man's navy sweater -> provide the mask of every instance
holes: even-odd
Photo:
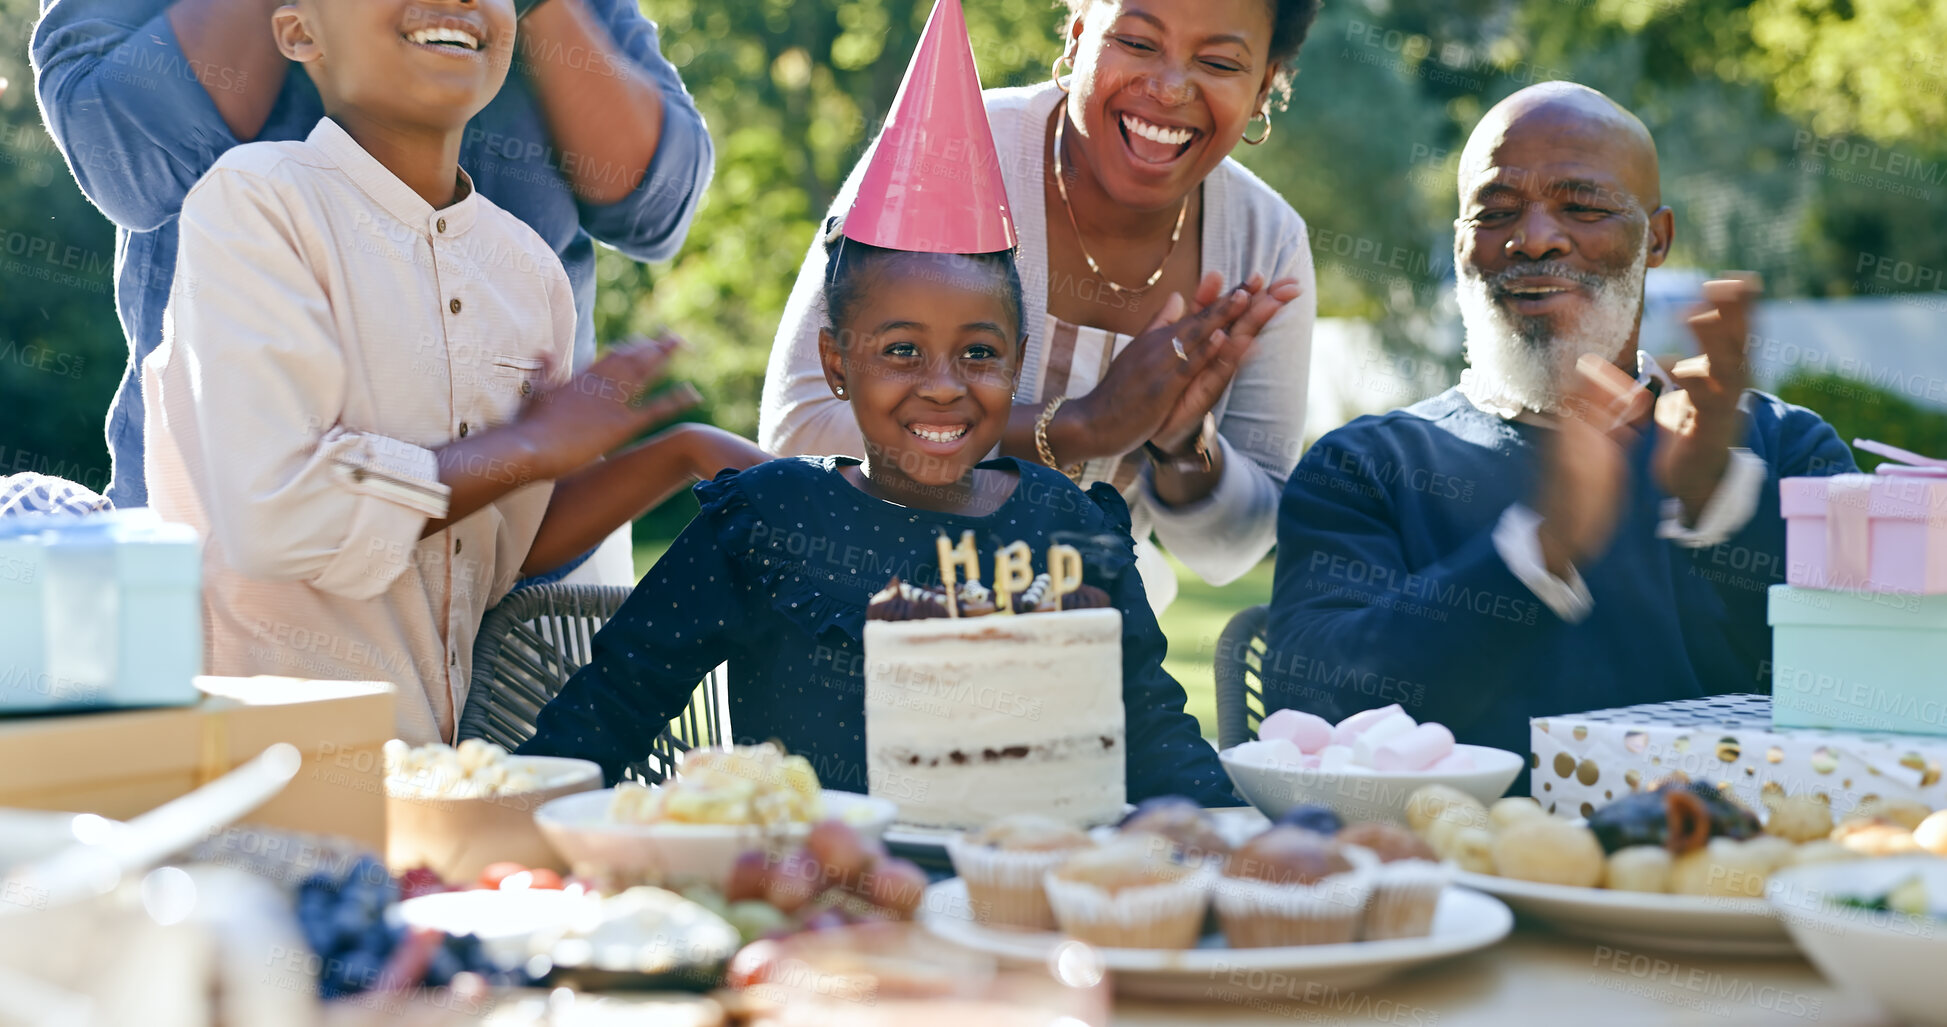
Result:
[[[1490,536],[1511,503],[1535,504],[1541,427],[1484,413],[1454,389],[1406,409],[1356,420],[1315,443],[1294,471],[1282,497],[1265,677],[1267,706],[1311,711],[1331,719],[1398,701],[1417,719],[1444,723],[1464,742],[1529,753],[1529,718],[1729,692],[1770,691],[1767,588],[1784,580],[1784,528],[1778,498],[1781,477],[1836,474],[1856,469],[1849,449],[1817,414],[1756,391],[1746,393],[1747,446],[1769,468],[1756,512],[1739,532],[1713,548],[1686,548],[1656,537],[1663,495],[1648,471],[1657,429],[1646,430],[1629,453],[1631,480],[1613,542],[1604,554],[1579,566],[1595,605],[1581,623],[1565,623],[1508,569]]]

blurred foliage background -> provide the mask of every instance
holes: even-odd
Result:
[[[1660,141],[1665,199],[1679,214],[1674,266],[1753,268],[1765,274],[1771,296],[1845,296],[1883,285],[1858,271],[1863,255],[1947,269],[1947,6],[1936,0],[1329,0],[1301,56],[1293,100],[1268,144],[1236,153],[1308,218],[1319,257],[1321,314],[1374,320],[1395,346],[1415,347],[1435,317],[1450,266],[1456,151],[1480,113],[1506,93],[1544,79],[1573,79],[1601,89],[1642,116]],[[715,182],[683,252],[671,263],[644,267],[608,251],[601,254],[598,329],[604,341],[669,326],[693,344],[679,370],[709,397],[698,418],[754,434],[761,380],[778,317],[817,220],[891,101],[931,4],[925,0],[641,0],[711,124],[719,155]],[[36,0],[0,0],[0,273],[0,472],[39,469],[101,487],[108,472],[100,425],[126,353],[111,301],[113,232],[79,193],[39,123],[26,57]],[[988,85],[1023,84],[1047,76],[1063,13],[1051,0],[965,0],[977,57]],[[1870,403],[1815,382],[1800,398],[1899,422],[1870,429],[1885,440],[1941,438],[1932,414],[1891,401]],[[1322,241],[1347,237],[1408,256],[1406,273],[1379,273],[1326,251]],[[671,533],[689,514],[679,501],[644,526],[647,534]]]

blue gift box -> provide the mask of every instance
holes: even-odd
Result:
[[[0,714],[68,709],[187,705],[200,697],[192,681],[202,671],[201,544],[193,528],[162,521],[152,510],[140,509],[85,515],[36,515],[0,521]]]
[[[1773,628],[1773,722],[1775,726],[1829,728],[1947,736],[1947,595],[1819,590],[1780,585],[1770,589],[1768,619]]]

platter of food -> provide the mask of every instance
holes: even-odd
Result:
[[[1634,892],[1509,879],[1489,874],[1460,872],[1455,882],[1497,897],[1521,914],[1545,922],[1561,932],[1625,948],[1648,948],[1719,955],[1790,956],[1797,948],[1768,904],[1760,899]]]
[[[920,922],[938,937],[1017,963],[1063,958],[1062,945],[1079,941],[1098,954],[1120,992],[1155,997],[1209,997],[1297,985],[1357,986],[1409,967],[1493,944],[1510,930],[1513,916],[1494,898],[1450,886],[1451,870],[1437,862],[1430,848],[1400,825],[1376,822],[1344,823],[1327,807],[1302,807],[1274,824],[1252,809],[1206,810],[1180,796],[1147,799],[1116,827],[1087,830],[1036,814],[1015,814],[951,839],[947,848],[958,878],[932,885],[920,905]]]
[[[1408,802],[1408,823],[1442,858],[1457,868],[1455,882],[1501,898],[1517,912],[1566,933],[1618,946],[1720,955],[1783,956],[1799,951],[1786,924],[1764,897],[1772,876],[1811,866],[1834,865],[1854,874],[1870,858],[1920,850],[1915,831],[1929,811],[1895,803],[1873,803],[1835,825],[1827,804],[1812,798],[1773,797],[1762,818],[1710,784],[1673,777],[1594,810],[1585,820],[1569,821],[1550,816],[1529,798],[1507,798],[1485,808],[1468,796],[1444,788],[1422,789]]]
[[[1218,935],[1203,936],[1196,947],[1185,949],[1095,948],[1118,993],[1136,997],[1221,1000],[1274,988],[1282,993],[1309,985],[1345,988],[1366,986],[1416,966],[1491,946],[1507,935],[1514,921],[1507,907],[1495,899],[1464,888],[1449,887],[1440,894],[1430,933],[1425,937],[1332,944],[1231,948]],[[964,912],[969,906],[965,882],[955,879],[930,886],[921,908],[920,922],[938,936],[973,950],[1017,962],[1041,962],[1060,955],[1060,947],[1074,940],[1056,932],[1032,932],[982,925]]]
[[[625,783],[614,788],[578,793],[551,801],[534,812],[534,823],[577,875],[609,884],[656,884],[679,888],[698,883],[725,889],[740,855],[749,852],[782,856],[783,850],[802,842],[819,821],[836,819],[876,843],[893,820],[898,807],[886,799],[822,789],[808,763],[769,744],[724,750],[698,750],[684,759],[682,776],[666,786]]]

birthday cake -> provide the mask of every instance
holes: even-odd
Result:
[[[981,585],[970,532],[957,547],[941,539],[943,587],[924,588],[895,578],[867,607],[865,689],[868,791],[898,803],[902,824],[969,830],[1011,813],[1038,812],[1082,827],[1119,819],[1125,803],[1125,721],[1122,697],[1121,616],[1101,589],[1082,583],[1082,560],[1071,546],[1050,547],[1047,573],[1034,575],[1027,545],[1018,542],[997,553],[994,590]],[[956,581],[955,569],[966,569],[966,579]]]

